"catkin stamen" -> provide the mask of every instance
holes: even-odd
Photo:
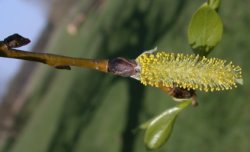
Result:
[[[139,77],[140,81],[145,85],[157,87],[161,85],[168,87],[172,87],[174,84],[179,87],[186,89],[191,89],[205,91],[216,91],[232,89],[234,87],[236,87],[236,83],[242,81],[241,68],[232,64],[232,62],[228,63],[224,60],[219,59],[215,58],[211,58],[201,57],[197,55],[190,55],[169,53],[165,52],[158,51],[153,53],[144,53],[139,56],[136,61],[140,68],[140,72]]]

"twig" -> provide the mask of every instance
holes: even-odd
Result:
[[[91,59],[77,58],[51,54],[47,53],[43,53],[29,52],[17,49],[13,49],[13,48],[18,47],[25,45],[30,42],[28,39],[25,42],[25,38],[17,34],[14,34],[5,39],[4,41],[0,41],[0,57],[12,58],[25,60],[37,62],[40,62],[59,69],[64,69],[71,70],[70,66],[82,67],[87,68],[93,69],[104,72],[107,72],[108,68],[108,60],[102,59],[104,60]]]

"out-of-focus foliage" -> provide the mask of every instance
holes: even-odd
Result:
[[[70,71],[60,71],[44,65],[39,65],[29,84],[32,92],[23,110],[19,115],[18,121],[24,123],[23,128],[16,140],[10,142],[4,151],[19,152],[33,151],[37,152],[74,151],[84,151],[97,152],[101,151],[116,152],[139,152],[146,151],[143,141],[143,132],[132,132],[141,123],[169,107],[175,104],[170,97],[155,88],[145,87],[135,80],[122,78],[93,71],[76,68]],[[106,0],[100,9],[90,13],[84,25],[80,27],[78,35],[73,36],[69,35],[64,28],[72,16],[68,16],[55,33],[51,45],[47,50],[51,50],[51,53],[81,57],[94,58],[106,58],[120,56],[134,58],[144,50],[150,49],[156,46],[161,50],[190,53],[190,49],[187,40],[186,33],[187,26],[193,12],[203,1],[199,0],[188,1],[182,0],[161,0],[155,1],[133,0],[124,1]],[[219,10],[224,22],[225,28],[222,42],[210,56],[229,59],[243,67],[244,86],[234,90],[217,93],[198,93],[200,104],[198,108],[188,108],[178,118],[171,139],[158,151],[219,151],[236,151],[247,152],[250,148],[249,142],[250,138],[249,128],[250,124],[250,106],[249,97],[250,82],[248,78],[250,77],[249,62],[250,51],[249,34],[250,18],[249,1],[222,1],[223,6]],[[78,5],[80,11],[84,5]]]

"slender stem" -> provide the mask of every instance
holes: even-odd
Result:
[[[104,72],[107,72],[108,64],[108,60],[103,59],[99,60],[95,59],[89,59],[79,58],[69,57],[58,55],[51,54],[47,53],[41,53],[22,51],[24,50],[12,49],[10,48],[6,45],[0,41],[0,57],[12,58],[26,60],[30,61],[39,62],[58,68],[63,69],[70,69],[70,66],[73,66],[87,68],[93,69]]]

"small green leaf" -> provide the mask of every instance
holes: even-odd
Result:
[[[195,54],[206,55],[220,42],[222,36],[223,30],[223,24],[220,17],[215,10],[213,10],[209,5],[205,4],[197,10],[193,15],[188,28],[188,40]]]
[[[144,142],[146,145],[148,149],[153,150],[160,148],[168,139],[170,136],[171,135],[175,120],[180,111],[181,111],[191,104],[191,101],[188,100],[188,101],[183,102],[176,106],[169,109],[168,109],[148,122],[144,123],[143,128],[147,127],[146,128],[145,136],[144,138]]]

